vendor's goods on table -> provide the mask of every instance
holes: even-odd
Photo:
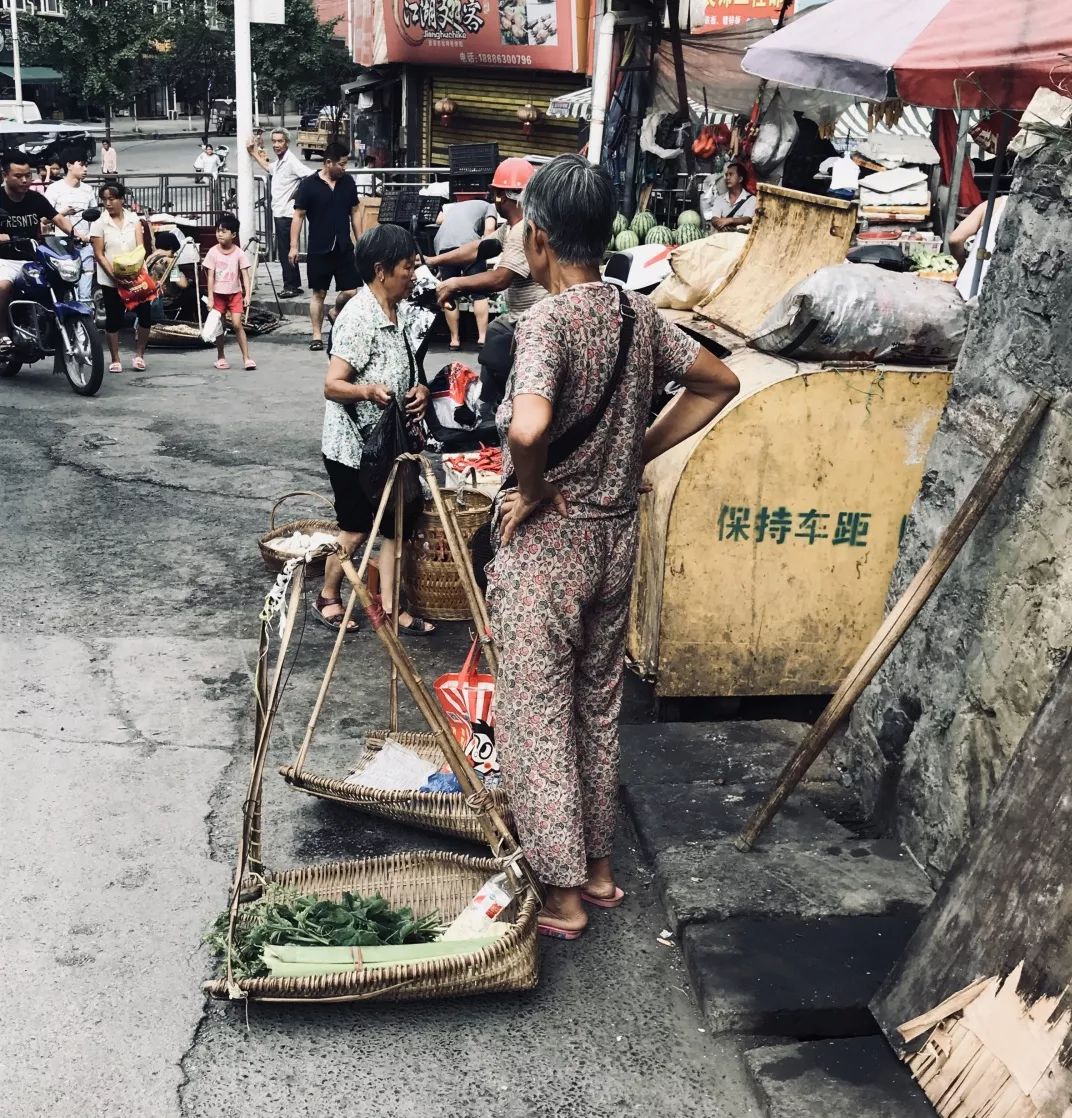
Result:
[[[749,344],[765,352],[805,359],[849,361],[880,360],[904,364],[954,364],[967,331],[970,311],[953,288],[909,273],[897,273],[866,264],[845,263],[817,270],[790,290],[770,312]]]
[[[502,447],[482,447],[478,450],[465,452],[452,455],[444,455],[442,459],[446,488],[460,490],[467,487],[474,489],[493,499],[501,487],[502,477]]]

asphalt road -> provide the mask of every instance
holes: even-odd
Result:
[[[445,1002],[324,1006],[206,1004],[199,989],[212,966],[199,937],[226,901],[253,732],[251,680],[259,606],[271,582],[256,550],[274,498],[293,490],[326,490],[319,459],[323,361],[304,347],[305,323],[252,342],[259,371],[217,373],[210,352],[150,351],[148,371],[109,377],[98,398],[82,400],[43,368],[0,383],[0,468],[4,497],[0,531],[0,678],[2,897],[0,901],[0,1047],[6,1052],[2,1112],[11,1118],[195,1118],[351,1115],[381,1118],[618,1118],[623,1115],[754,1116],[761,1112],[744,1082],[736,1044],[712,1038],[691,999],[679,951],[656,943],[665,916],[626,832],[617,852],[629,901],[616,912],[595,912],[590,933],[576,944],[544,943],[541,985],[530,993]],[[275,868],[445,843],[302,795],[285,786],[275,768],[293,756],[332,643],[331,633],[304,621],[265,778],[265,858]],[[366,729],[387,725],[387,669],[375,638],[367,629],[348,644],[311,756],[318,770],[341,775]],[[413,650],[425,679],[459,666],[468,636],[456,623]],[[403,724],[417,725],[407,702]]]
[[[193,162],[201,150],[199,135],[188,135],[155,140],[117,139],[115,144],[120,173],[193,173]],[[236,171],[236,137],[222,137],[212,136],[212,144],[226,144],[230,149],[228,171]],[[320,160],[313,160],[308,165],[318,170],[321,164]],[[92,170],[99,174],[99,148],[98,161]]]

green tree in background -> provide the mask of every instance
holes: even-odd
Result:
[[[344,44],[332,34],[336,21],[326,24],[319,21],[311,0],[286,0],[284,25],[254,24],[252,28],[252,57],[260,95],[268,95],[281,105],[288,99],[301,108],[317,110],[324,105],[339,105],[339,86],[351,78],[355,69]]]
[[[188,0],[180,6],[174,5],[160,32],[160,37],[168,46],[160,56],[160,79],[174,86],[179,97],[189,103],[201,103],[204,116],[204,136],[209,135],[212,99],[233,96],[234,78],[234,49],[233,4],[226,0]]]
[[[107,4],[90,5],[84,1],[66,5],[67,16],[62,21],[28,13],[20,22],[20,39],[24,41],[25,59],[34,64],[50,66],[63,75],[63,85],[68,92],[87,106],[102,106],[105,111],[106,137],[110,139],[112,108],[129,103],[155,80],[155,42],[159,37],[160,22],[154,11],[154,5],[143,0],[108,0]]]

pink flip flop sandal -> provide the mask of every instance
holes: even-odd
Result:
[[[146,365],[144,359],[139,356],[135,356],[132,360],[132,366],[135,371],[146,371]]]
[[[538,933],[543,936],[569,941],[573,941],[578,939],[585,934],[586,928],[578,929],[574,930],[566,929],[538,921],[537,927]]]
[[[231,367],[229,362],[224,358],[219,358],[214,363],[214,367],[218,370],[227,370]]]
[[[616,886],[614,894],[608,897],[600,897],[590,893],[583,889],[581,891],[581,897],[583,901],[597,907],[608,909],[612,909],[620,906],[624,900],[625,896],[624,892],[621,888]]]

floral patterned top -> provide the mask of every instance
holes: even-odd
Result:
[[[566,495],[570,517],[595,518],[621,515],[635,510],[643,468],[642,447],[654,387],[682,378],[695,360],[701,346],[662,318],[648,299],[634,292],[627,296],[637,315],[624,375],[601,421],[587,441],[546,476]],[[599,281],[575,286],[547,298],[528,311],[517,327],[515,359],[507,394],[495,417],[503,439],[503,476],[513,471],[506,435],[512,414],[513,395],[540,394],[554,405],[550,434],[553,440],[596,406],[616,362],[620,330],[619,297],[616,287]]]
[[[415,381],[416,371],[415,359],[412,372],[406,345],[407,338],[412,354],[416,353],[423,330],[423,317],[428,313],[408,302],[400,303],[397,310],[398,326],[390,322],[376,298],[367,287],[362,287],[346,304],[338,317],[331,335],[331,355],[344,359],[354,369],[353,384],[384,383],[401,399]],[[342,404],[327,399],[322,430],[322,453],[327,458],[355,468],[360,468],[363,440]],[[375,424],[383,410],[370,400],[355,403],[358,428],[367,428]]]

